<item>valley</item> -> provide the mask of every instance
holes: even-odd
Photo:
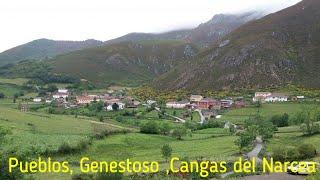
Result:
[[[279,127],[270,131],[273,135],[265,139],[262,152],[258,157],[262,157],[272,153],[274,158],[291,158],[282,156],[278,149],[285,145],[288,150],[298,148],[300,144],[311,144],[320,152],[317,142],[319,138],[318,134],[306,136],[299,125],[298,119],[308,109],[314,109],[315,118],[319,112],[319,95],[301,100],[289,100],[285,102],[275,102],[263,103],[258,106],[249,97],[238,101],[236,97],[229,96],[233,103],[230,107],[226,104],[209,109],[205,108],[210,106],[202,106],[201,102],[212,103],[210,99],[197,100],[192,98],[201,98],[200,95],[192,95],[190,101],[187,100],[188,96],[181,96],[176,92],[177,97],[185,100],[186,106],[189,102],[195,109],[188,109],[179,104],[180,100],[173,103],[169,101],[161,101],[162,97],[153,96],[158,101],[145,100],[137,94],[133,94],[131,89],[116,87],[109,89],[100,89],[92,90],[87,94],[75,89],[69,90],[67,99],[61,102],[61,98],[48,102],[51,93],[47,92],[46,100],[36,102],[34,96],[40,96],[31,90],[23,89],[22,82],[28,82],[23,79],[16,79],[8,83],[7,79],[2,78],[1,81],[16,86],[18,92],[23,91],[24,96],[19,96],[14,101],[14,94],[5,92],[5,98],[0,99],[0,117],[1,129],[9,131],[2,142],[2,150],[19,157],[27,156],[32,159],[39,157],[50,157],[56,161],[68,161],[74,174],[62,173],[37,173],[29,176],[34,178],[65,179],[92,176],[112,176],[112,174],[106,175],[101,174],[81,173],[78,164],[81,157],[88,157],[92,160],[119,161],[127,159],[134,161],[156,161],[160,163],[160,172],[164,171],[169,165],[161,153],[162,146],[167,145],[172,149],[171,157],[178,157],[184,160],[198,160],[225,161],[231,164],[245,153],[250,151],[254,145],[249,141],[243,146],[237,143],[243,132],[252,124],[251,120],[265,122],[267,127],[273,127],[273,120],[284,114],[288,115],[286,127]],[[183,176],[198,176],[189,174],[180,175],[174,174],[168,177],[179,180]],[[147,178],[163,178],[162,173],[145,175]],[[198,107],[206,118],[202,124],[198,111]],[[125,173],[122,178],[138,176],[138,174]],[[186,122],[177,122],[171,115],[184,119]],[[135,96],[134,105],[126,99]],[[219,178],[221,174],[211,174],[208,176]],[[319,157],[318,155],[310,158],[317,161]],[[115,103],[119,105],[117,110],[113,107]],[[232,174],[231,177],[238,177],[240,174]],[[242,94],[244,98],[253,94]],[[112,105],[111,109],[107,108],[107,104]],[[238,104],[245,101],[245,105]],[[214,112],[208,116],[208,112]],[[83,102],[81,98],[88,101]],[[221,102],[228,102],[222,99]],[[154,107],[159,107],[159,111]],[[300,143],[296,143],[297,139]]]
[[[294,167],[279,168],[281,173],[263,172],[262,159],[291,163],[297,161],[320,163],[320,23],[320,0],[302,0],[296,4],[276,12],[258,11],[215,14],[211,19],[192,28],[178,28],[169,32],[149,33],[133,32],[120,37],[103,41],[91,39],[80,41],[67,41],[44,39],[39,39],[23,44],[0,53],[0,179],[43,179],[88,180],[121,179],[125,180],[140,179],[178,180],[183,179],[252,179],[267,178],[320,180],[320,168],[315,174],[304,171],[293,172]],[[63,173],[45,172],[21,173],[17,164],[10,173],[7,166],[10,157],[14,157],[22,163],[44,159],[60,163],[67,161],[69,170]],[[109,162],[128,162],[140,165],[145,161],[159,163],[159,170],[151,173],[146,172],[120,171],[120,166],[110,167]],[[253,162],[255,170],[235,172],[233,168],[240,158],[241,166]],[[227,170],[220,173],[213,163],[204,167],[198,165],[202,163],[214,162],[225,165]],[[112,173],[103,170],[110,168],[116,172]],[[211,169],[217,169],[213,172],[203,173]],[[178,170],[173,172],[169,167]]]

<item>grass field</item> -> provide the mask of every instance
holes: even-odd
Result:
[[[292,103],[276,103],[272,104],[263,104],[261,108],[259,110],[262,116],[269,118],[274,115],[286,113],[290,115],[289,116],[293,115],[297,112],[298,112],[304,107],[310,108],[315,107],[319,107],[319,104],[312,104]],[[225,121],[229,121],[237,124],[241,124],[247,119],[251,116],[256,114],[258,110],[258,108],[252,107],[245,107],[247,108],[233,109],[230,110],[221,116],[223,117],[219,120]]]
[[[267,149],[270,153],[273,149],[281,147],[296,147],[302,144],[307,143],[315,145],[316,148],[319,153],[320,151],[320,134],[311,136],[303,136],[303,135],[298,126],[291,126],[289,127],[279,128],[278,132],[276,133],[272,139],[268,142]]]
[[[8,84],[0,83],[0,92],[4,93],[5,97],[10,98],[12,98],[14,94],[20,92],[21,90],[21,88],[19,86],[11,84]]]
[[[29,80],[30,79],[22,78],[17,78],[9,79],[0,77],[0,83],[7,84],[11,84],[21,86]]]
[[[12,108],[0,107],[0,125],[10,130],[12,132],[6,137],[6,142],[3,148],[13,148],[22,152],[31,151],[42,154],[46,149],[55,150],[63,143],[67,143],[72,146],[87,138],[97,132],[105,129],[111,131],[116,131],[123,128],[119,126],[112,124],[101,123],[94,121],[96,119],[85,118],[87,119],[74,118],[73,116],[59,115],[50,115],[42,113],[34,113],[30,112],[26,113],[21,112]]]
[[[166,168],[167,164],[161,154],[161,147],[165,144],[169,144],[173,150],[172,156],[193,160],[200,159],[232,161],[237,158],[239,149],[234,142],[238,136],[231,135],[227,129],[219,128],[212,128],[194,131],[190,136],[184,136],[182,141],[170,136],[154,135],[137,133],[138,129],[129,128],[139,124],[144,123],[150,120],[154,120],[159,123],[167,122],[174,127],[184,126],[182,124],[176,123],[171,119],[159,119],[157,111],[145,112],[145,107],[141,107],[136,110],[146,113],[138,119],[134,116],[122,116],[126,122],[119,122],[115,121],[116,117],[122,114],[125,111],[109,112],[104,112],[106,117],[104,122],[99,122],[97,117],[88,117],[80,115],[76,118],[72,115],[59,115],[47,114],[45,110],[24,113],[16,110],[17,104],[13,104],[10,99],[0,100],[0,126],[10,129],[11,133],[7,135],[2,149],[15,149],[17,153],[26,154],[42,154],[48,150],[57,151],[62,144],[66,143],[71,146],[75,146],[84,140],[86,143],[89,137],[105,130],[112,131],[117,131],[125,129],[131,129],[132,133],[111,135],[101,139],[94,139],[88,148],[71,154],[54,154],[52,157],[56,160],[68,160],[75,172],[79,174],[79,160],[84,156],[88,157],[92,160],[104,161],[124,160],[128,158],[132,160],[146,161],[156,161],[160,162],[162,168]],[[296,146],[305,142],[314,144],[319,152],[320,150],[320,135],[317,135],[308,137],[302,136],[298,126],[289,126],[291,127],[280,128],[274,136],[267,144],[267,152],[272,152],[273,149],[283,146]],[[285,112],[290,115],[300,110],[303,105],[299,104],[284,103],[286,104],[264,104],[260,110],[261,114],[266,117],[270,117],[275,114],[280,114]],[[239,123],[255,113],[257,108],[253,108],[234,109],[230,110],[224,114],[222,120],[228,120]],[[35,179],[70,179],[70,175],[66,174],[35,174]],[[176,110],[176,115],[179,116],[186,110]],[[197,122],[199,118],[195,112],[193,121]],[[166,109],[166,113],[173,114],[173,109]],[[304,105],[310,107],[315,107],[315,104]]]
[[[124,160],[128,158],[133,161],[137,160],[142,161],[159,161],[162,169],[167,168],[168,164],[165,161],[161,154],[161,147],[165,144],[169,144],[173,150],[172,156],[182,158],[187,158],[191,160],[195,160],[199,158],[204,158],[210,160],[215,160],[217,161],[222,160],[231,161],[238,157],[233,155],[238,152],[238,148],[234,144],[235,136],[229,136],[228,134],[224,134],[224,136],[216,137],[214,135],[221,134],[224,129],[210,129],[210,130],[199,132],[199,134],[195,133],[192,137],[186,137],[181,141],[169,136],[153,135],[134,133],[110,136],[102,140],[94,141],[92,145],[89,149],[78,154],[67,156],[60,156],[55,158],[60,159],[68,159],[71,164],[78,164],[80,158],[85,156],[90,158],[91,160],[104,161]],[[75,170],[78,166],[74,166]]]

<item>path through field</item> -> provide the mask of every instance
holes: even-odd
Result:
[[[205,117],[203,115],[201,110],[199,109],[194,110],[197,111],[199,113],[200,117],[200,122],[198,123],[203,124],[205,121]]]
[[[262,141],[261,137],[257,137],[255,141],[256,143],[256,144],[253,150],[248,153],[246,154],[248,155],[246,155],[248,159],[250,159],[255,158],[257,163],[260,163],[261,161],[261,160],[258,156],[258,155],[262,149],[263,147]]]
[[[253,150],[248,153],[243,157],[250,159],[254,158],[256,159],[256,163],[260,163],[261,161],[261,160],[258,156],[258,155],[262,149],[263,147],[263,142],[261,138],[262,137],[256,137],[255,144],[256,142],[256,144]],[[226,173],[221,175],[222,178],[224,178],[232,174],[234,174],[234,172],[232,171]]]
[[[179,117],[171,115],[167,113],[164,113],[165,115],[170,117],[174,119],[178,122],[184,123],[187,121]],[[160,112],[160,108],[156,107],[155,106],[155,110],[159,112]]]

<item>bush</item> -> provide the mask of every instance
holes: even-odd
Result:
[[[271,121],[275,126],[280,127],[285,127],[289,125],[289,115],[286,113],[282,114],[284,115],[275,115],[271,117]]]
[[[123,121],[123,117],[121,116],[117,116],[115,119],[116,121],[121,122]]]
[[[238,136],[238,140],[237,138],[234,143],[239,147],[240,152],[242,152],[242,150],[246,147],[247,147],[252,144],[252,143],[255,138],[255,137],[249,134],[248,132],[243,132],[245,133],[241,133],[239,137]]]
[[[86,174],[82,173],[84,174],[78,174],[72,175],[71,180],[93,180],[93,174]]]
[[[174,129],[172,133],[172,136],[177,138],[178,140],[182,140],[182,137],[187,135],[187,129],[184,127],[180,127],[175,129]]]
[[[159,128],[160,133],[164,135],[166,135],[170,133],[171,129],[170,125],[167,123],[165,122],[161,124]]]
[[[220,121],[214,120],[210,120],[208,121],[202,125],[199,125],[197,129],[199,130],[203,129],[214,128],[223,128],[225,123]]]
[[[163,145],[161,149],[162,156],[164,159],[165,157],[166,163],[171,156],[172,154],[172,149],[170,145],[166,144],[164,145]]]
[[[65,142],[61,144],[58,149],[58,153],[63,154],[69,154],[74,152],[75,150],[75,149],[71,147],[68,143]]]
[[[0,99],[4,99],[5,97],[4,93],[0,92]]]
[[[140,131],[141,133],[150,134],[158,134],[159,132],[159,128],[157,123],[153,121],[150,121],[146,123],[141,126]]]
[[[309,127],[306,123],[301,124],[300,127],[300,128],[304,135],[311,135],[315,134],[320,133],[320,124],[319,122],[315,122],[313,123],[309,123]]]
[[[305,159],[312,158],[316,156],[317,154],[317,152],[315,146],[312,144],[303,144],[299,146],[298,149],[300,156],[300,158]]]
[[[279,147],[275,149],[274,148],[273,155],[274,160],[282,162],[287,161],[296,161],[300,159],[300,155],[298,149],[293,147],[285,147],[287,148],[281,147]]]
[[[127,111],[125,111],[121,114],[124,116],[134,116],[138,113],[137,112],[133,110],[130,112],[126,110]]]
[[[8,170],[9,170],[7,166],[8,166],[8,163],[9,157],[17,157],[14,155],[8,155],[4,153],[1,153],[0,162],[0,179],[4,180],[8,179],[9,180],[24,179],[24,174],[21,173],[18,169],[14,169],[13,172],[9,172]],[[21,160],[21,158],[18,159]]]

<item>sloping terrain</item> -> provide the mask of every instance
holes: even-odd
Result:
[[[203,90],[216,89],[262,88],[260,87],[280,86],[288,84],[293,84],[302,85],[308,87],[320,87],[320,60],[320,1],[316,0],[304,0],[298,4],[242,26],[205,51],[195,57],[187,63],[181,64],[154,81],[153,85],[158,88],[165,89],[199,89]]]
[[[266,14],[262,12],[245,12],[247,13],[235,14],[221,14],[215,15],[212,19],[205,23],[200,24],[199,26],[193,29],[189,29],[173,31],[158,34],[146,33],[131,33],[126,35],[106,42],[108,44],[123,42],[128,41],[154,40],[164,39],[183,40],[205,47],[219,40],[232,31],[244,24],[253,20],[259,19]]]
[[[184,61],[195,56],[198,52],[197,47],[184,41],[172,40],[155,40],[151,41],[125,42],[77,51],[58,56],[49,62],[52,66],[55,73],[71,75],[82,79],[86,79],[98,85],[114,84],[133,84],[137,85],[151,80],[155,77],[168,71],[179,62]]]
[[[103,44],[103,42],[94,40],[78,41],[57,41],[46,39],[39,39],[34,41],[21,45],[0,53],[0,66],[3,65],[10,63],[15,63],[23,60],[38,59],[45,59],[50,58],[57,55],[73,51],[93,47],[95,47]]]

